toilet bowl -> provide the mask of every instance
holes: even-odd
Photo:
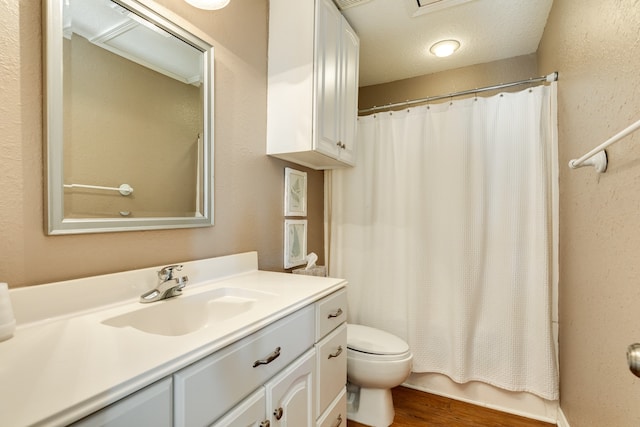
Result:
[[[376,427],[387,427],[392,424],[395,413],[393,407],[391,388],[398,386],[408,377],[411,371],[413,357],[406,342],[394,335],[378,329],[356,324],[347,324],[347,355],[348,405],[347,418],[358,423]]]

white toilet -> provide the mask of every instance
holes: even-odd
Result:
[[[398,386],[408,377],[411,371],[413,357],[408,345],[405,341],[394,335],[378,329],[356,324],[347,324],[347,351],[348,405],[347,418],[358,423],[376,427],[387,427],[392,424],[395,414],[392,401],[391,388]]]

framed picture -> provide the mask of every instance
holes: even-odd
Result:
[[[307,220],[297,220],[287,219],[284,224],[284,268],[289,268],[301,265],[306,263],[307,241]]]
[[[284,216],[307,216],[307,173],[286,167],[285,170],[285,199]]]

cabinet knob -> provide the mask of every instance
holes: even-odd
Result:
[[[284,408],[280,407],[275,410],[274,411],[274,415],[276,419],[276,420],[280,420],[282,418],[283,414],[283,409]]]
[[[270,421],[268,420],[264,420],[266,421],[262,421],[259,427],[270,427]]]
[[[336,144],[339,148],[344,149],[346,148],[346,145],[340,141],[339,140]]]
[[[340,413],[337,418],[332,425],[332,427],[339,427],[342,423],[342,417]]]

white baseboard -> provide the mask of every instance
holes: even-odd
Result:
[[[557,421],[557,426],[560,427],[570,427],[569,423],[564,414],[561,408],[558,408]]]

